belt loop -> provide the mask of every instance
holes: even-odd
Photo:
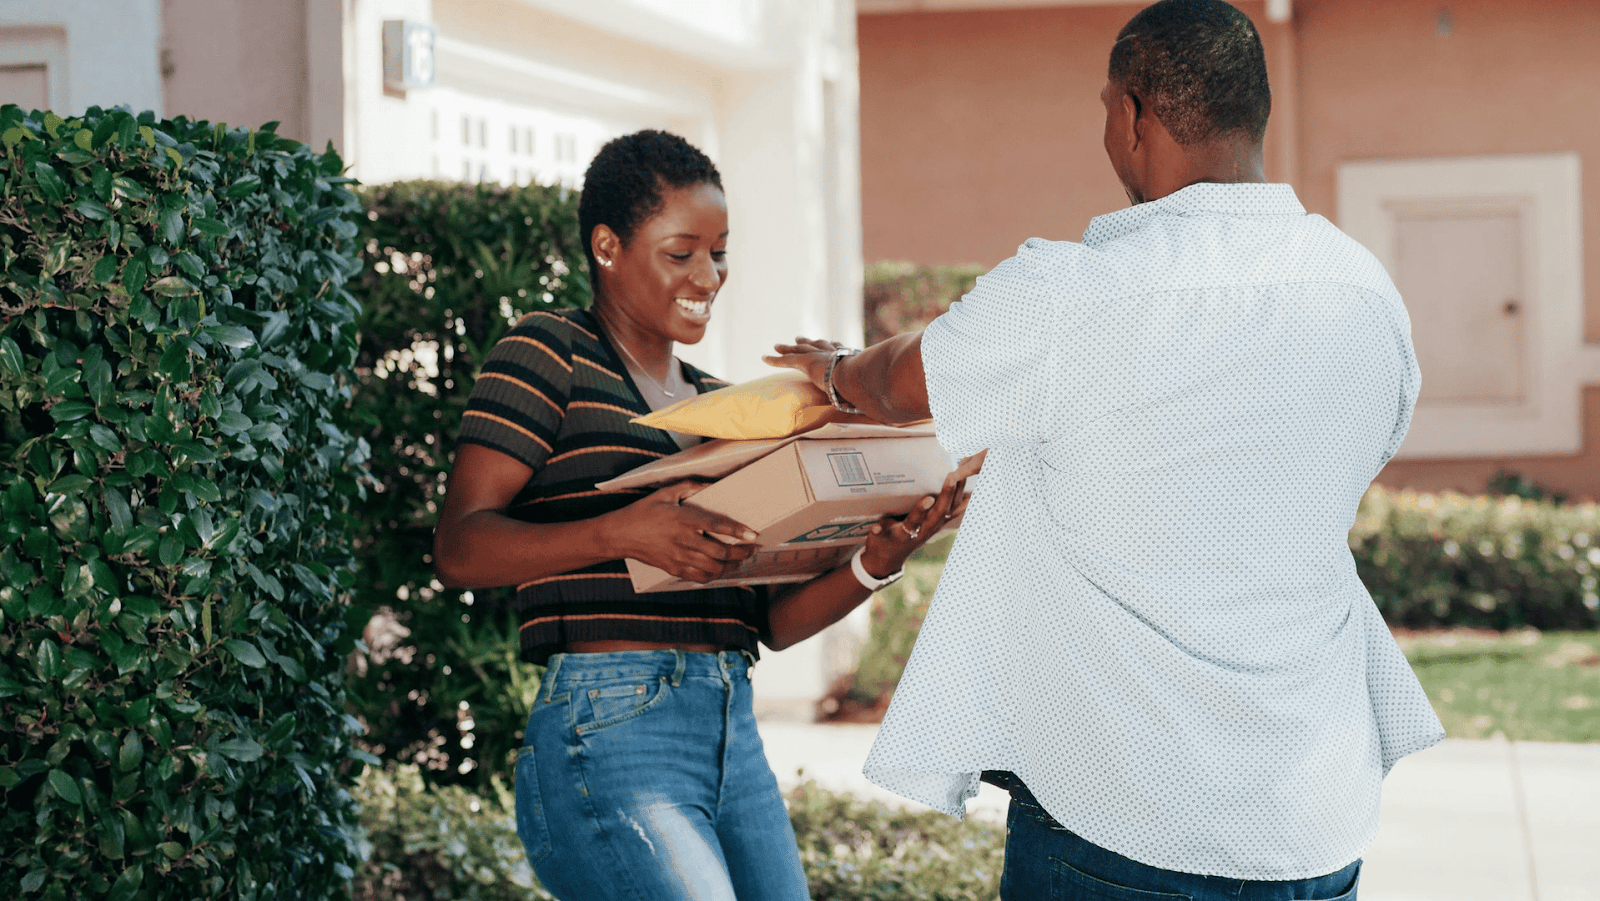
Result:
[[[750,679],[753,672],[753,669],[756,663],[756,658],[753,653],[748,650],[741,649],[739,653],[745,657],[747,662],[746,669],[746,678]]]
[[[680,649],[673,649],[676,663],[674,672],[671,678],[671,683],[673,687],[678,687],[685,671],[686,662],[685,653]]]
[[[555,654],[549,660],[542,680],[544,688],[544,703],[549,703],[552,699],[557,675],[561,665],[565,658],[565,654]]]

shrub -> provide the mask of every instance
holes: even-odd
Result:
[[[1529,625],[1541,629],[1600,629],[1600,598],[1595,571],[1600,570],[1600,508],[1592,504],[1564,506],[1548,501],[1529,501],[1513,494],[1502,498],[1390,491],[1376,485],[1366,493],[1349,539],[1360,575],[1389,624],[1410,627],[1467,626],[1502,630]]]
[[[941,901],[975,901],[997,898],[1004,857],[1005,827],[971,820],[960,821],[936,811],[911,811],[824,790],[810,781],[790,791],[787,799],[814,901],[904,901],[908,899],[937,899]]]
[[[499,777],[487,780],[487,791],[481,795],[460,786],[426,786],[416,765],[392,764],[367,769],[355,791],[361,807],[361,823],[366,836],[362,846],[365,860],[354,883],[355,901],[413,901],[417,899],[452,899],[456,901],[554,901],[537,883],[515,828],[514,797]]]
[[[0,530],[0,794],[0,892],[57,898],[317,898],[341,895],[356,861],[354,813],[342,769],[355,755],[342,689],[342,599],[351,574],[346,504],[359,490],[360,444],[330,422],[330,410],[349,401],[356,305],[341,286],[353,268],[356,201],[337,157],[261,131],[96,109],[73,119],[0,108]]]
[[[869,345],[899,333],[920,328],[928,324],[974,286],[976,278],[989,270],[985,266],[967,265],[928,267],[905,262],[888,261],[870,264],[865,272],[864,298],[865,340]]]
[[[519,660],[516,625],[507,607],[510,591],[446,592],[434,578],[431,551],[433,529],[462,413],[474,379],[489,350],[515,320],[534,309],[587,306],[590,294],[577,224],[576,195],[562,188],[406,182],[363,189],[367,212],[360,237],[367,266],[351,288],[362,300],[359,379],[350,427],[370,443],[375,486],[361,507],[355,548],[362,565],[350,613],[352,627],[367,630],[370,654],[358,660],[363,674],[350,686],[355,708],[368,727],[367,747],[386,759],[418,763],[428,780],[485,786],[490,775],[509,773],[509,756],[519,744],[540,670]]]
[[[416,766],[392,765],[365,773],[357,788],[370,857],[356,880],[356,901],[446,898],[479,901],[550,899],[532,874],[515,831],[513,797],[498,778],[488,780],[488,790],[479,795],[459,786],[425,786]],[[910,812],[832,792],[809,782],[790,791],[786,798],[814,900],[826,901],[903,901],[908,898],[960,901],[996,898],[1003,864],[1004,827],[969,820],[961,822],[935,811]]]

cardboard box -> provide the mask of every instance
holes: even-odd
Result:
[[[719,478],[687,502],[732,517],[758,532],[757,551],[726,578],[703,584],[680,580],[660,569],[629,559],[627,564],[635,591],[644,593],[719,586],[803,582],[841,565],[867,540],[869,526],[885,515],[905,515],[922,496],[937,493],[954,463],[933,437],[931,426],[901,428],[833,424],[792,438],[709,442],[598,485],[601,489],[654,485],[691,477]]]

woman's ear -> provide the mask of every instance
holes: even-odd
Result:
[[[602,224],[597,224],[591,232],[591,250],[597,262],[603,269],[611,266],[622,250],[622,241],[609,226]]]

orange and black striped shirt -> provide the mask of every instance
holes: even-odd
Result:
[[[530,467],[534,474],[505,511],[508,516],[528,522],[567,522],[590,518],[623,507],[647,493],[643,490],[599,491],[595,484],[680,450],[668,433],[629,421],[651,411],[595,317],[590,311],[565,310],[533,313],[521,320],[492,350],[472,390],[457,440],[503,452]],[[715,644],[759,654],[757,640],[767,633],[767,589],[744,587],[634,594],[623,560],[615,560],[518,585],[514,604],[521,623],[522,656],[541,665],[570,641],[621,640]],[[684,375],[702,393],[727,384],[685,363]]]

